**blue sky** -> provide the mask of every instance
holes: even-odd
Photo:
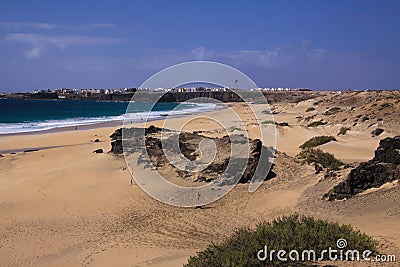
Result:
[[[210,60],[230,65],[244,72],[261,87],[308,87],[312,89],[398,89],[400,85],[400,1],[330,1],[326,0],[312,1],[172,1],[74,1],[13,1],[1,0],[0,5],[0,91],[28,91],[34,89],[69,87],[86,88],[137,87],[155,72],[174,64],[195,60]]]

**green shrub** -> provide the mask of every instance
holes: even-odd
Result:
[[[345,126],[341,127],[337,135],[339,136],[340,135],[345,135],[347,132],[348,131],[352,129],[348,127],[343,127]]]
[[[316,109],[314,107],[310,107],[306,109],[305,112],[308,112],[313,111]]]
[[[387,102],[383,103],[381,105],[382,108],[387,108],[392,107],[392,104]]]
[[[332,115],[342,110],[341,109],[340,107],[333,107],[331,108],[324,113],[326,115]]]
[[[241,128],[234,126],[229,129],[233,132],[234,131],[241,131]]]
[[[320,100],[318,101],[313,103],[313,105],[318,105],[322,102],[324,101]]]
[[[300,152],[297,156],[297,158],[302,159],[308,164],[315,163],[321,164],[323,167],[328,168],[335,170],[339,168],[340,166],[344,165],[344,163],[337,159],[331,154],[323,151],[319,149],[315,149],[309,148],[310,149],[305,149]]]
[[[265,125],[270,124],[275,124],[275,121],[271,120],[266,120],[261,123]]]
[[[314,250],[316,253],[316,259],[320,257],[322,250],[331,248],[338,249],[336,243],[338,239],[345,239],[347,242],[347,247],[343,249],[343,253],[348,250],[359,250],[361,255],[363,251],[369,250],[377,254],[376,242],[370,237],[365,234],[355,230],[349,225],[341,225],[335,223],[303,216],[295,214],[290,216],[279,218],[271,222],[263,222],[257,225],[255,229],[245,228],[238,229],[233,235],[220,244],[212,244],[202,251],[198,252],[196,256],[192,256],[184,266],[189,267],[210,267],[231,266],[240,267],[273,266],[311,266],[311,261],[301,261],[301,253],[305,250]],[[300,255],[300,261],[292,261],[288,258],[288,262],[277,261],[276,252],[271,262],[268,257],[264,262],[257,259],[257,255],[258,251],[263,249],[267,245],[268,253],[272,250],[278,251],[282,249],[287,252],[285,257],[288,257],[289,251],[294,250],[298,251]],[[328,255],[325,253],[325,259],[328,260]]]
[[[321,125],[325,125],[328,123],[326,122],[325,122],[322,120],[318,121],[311,122],[311,123],[306,126],[309,127],[316,127]]]
[[[315,118],[315,115],[311,115],[313,116],[309,116],[305,118],[304,119],[305,123],[306,122],[310,121]]]
[[[329,142],[332,141],[338,141],[332,136],[315,136],[303,143],[299,148],[304,149],[308,148],[312,148]]]
[[[285,122],[279,122],[281,123],[276,122],[274,123],[278,126],[289,126],[289,123]]]

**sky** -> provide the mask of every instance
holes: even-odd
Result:
[[[223,0],[181,1],[169,0],[161,1],[143,0],[121,1],[16,1],[1,0],[0,5],[0,91],[6,92],[29,91],[36,89],[75,88],[109,88],[138,87],[153,74],[175,64],[198,60],[214,61],[234,67],[246,74],[260,87],[304,87],[314,89],[400,89],[400,1],[383,0],[379,1],[358,0],[246,1]]]

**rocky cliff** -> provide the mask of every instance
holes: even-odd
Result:
[[[388,182],[400,180],[400,135],[392,138],[386,138],[380,141],[379,146],[375,152],[374,158],[367,162],[362,163],[351,171],[345,181],[341,182],[335,187],[325,196],[330,200],[350,198],[370,188],[376,188]]]

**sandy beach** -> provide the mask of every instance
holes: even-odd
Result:
[[[276,126],[276,148],[278,152],[274,161],[275,178],[265,182],[253,193],[248,193],[248,184],[239,184],[225,197],[201,209],[171,207],[161,203],[150,197],[135,184],[130,184],[131,177],[123,157],[110,154],[111,143],[110,136],[119,126],[30,134],[0,136],[0,197],[0,266],[182,266],[188,258],[212,243],[218,242],[229,236],[236,228],[247,225],[253,226],[262,220],[270,220],[283,215],[296,212],[332,221],[350,224],[378,240],[381,252],[395,254],[400,260],[400,187],[394,183],[344,201],[326,201],[321,198],[326,193],[345,176],[348,169],[343,170],[341,176],[331,179],[323,179],[324,173],[316,174],[314,168],[295,159],[300,150],[299,146],[311,137],[321,135],[333,135],[338,140],[319,146],[322,150],[331,153],[344,162],[354,164],[371,159],[381,139],[400,135],[399,105],[395,98],[388,98],[392,92],[352,92],[336,95],[331,92],[320,92],[315,98],[298,102],[277,102],[270,105],[276,123],[287,122],[288,126]],[[176,118],[168,119],[168,129],[190,120],[183,130],[190,132],[201,130],[212,136],[220,137],[224,130],[208,118],[221,122],[227,127],[235,127],[237,122],[229,120],[228,109]],[[251,138],[260,138],[257,128],[258,123],[244,103],[230,103],[231,108],[239,114],[246,127]],[[272,115],[264,114],[265,106],[258,104],[250,104],[253,110],[261,120],[261,129],[268,135],[271,126],[262,122],[270,119]],[[328,123],[317,127],[306,127],[310,122],[322,119]],[[378,136],[372,136],[370,132],[377,127],[383,128],[384,132]],[[336,135],[343,125],[351,128],[346,135]],[[334,114],[325,114],[331,107],[339,107],[341,111]],[[387,109],[377,110],[383,102],[394,103]],[[164,121],[152,121],[149,125],[164,127]],[[368,116],[368,120],[354,122],[354,117],[360,114],[360,118]],[[98,154],[92,152],[100,148],[106,153]],[[310,106],[316,110],[305,112]],[[268,145],[269,139],[262,142]],[[23,152],[29,149],[38,151]]]

